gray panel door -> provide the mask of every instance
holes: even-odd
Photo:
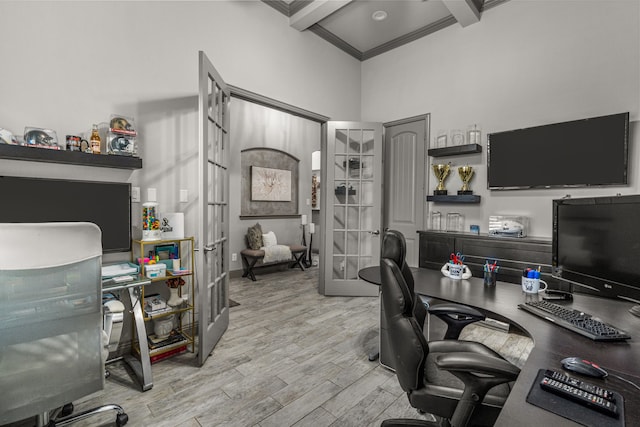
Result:
[[[404,234],[407,244],[407,263],[413,267],[418,267],[419,241],[417,231],[424,229],[425,220],[426,192],[426,150],[429,121],[429,115],[392,123],[385,126],[385,191],[384,195],[385,201],[384,220],[385,228],[396,229]]]
[[[362,268],[379,264],[380,238],[379,234],[382,210],[382,123],[342,122],[327,122],[326,129],[326,177],[323,187],[322,203],[325,207],[323,214],[323,230],[327,230],[323,237],[324,255],[321,260],[324,295],[365,296],[376,296],[379,288],[358,278],[358,271]]]
[[[204,363],[227,328],[229,323],[228,289],[229,285],[229,223],[228,219],[229,173],[228,165],[229,141],[229,113],[228,104],[230,97],[230,91],[205,54],[200,50],[199,55],[199,195],[199,219],[197,240],[199,248],[197,258],[199,339],[198,348],[198,358],[200,365]]]

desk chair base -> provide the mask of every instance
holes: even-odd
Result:
[[[75,414],[71,414],[73,411],[73,404],[70,403],[64,406],[61,410],[60,415],[63,415],[59,418],[49,419],[49,414],[46,413],[38,417],[38,426],[57,427],[62,427],[85,419],[91,416],[112,410],[116,411],[116,424],[118,427],[126,425],[128,421],[128,416],[120,405],[109,404],[94,408]]]

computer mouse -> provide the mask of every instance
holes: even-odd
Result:
[[[568,357],[561,361],[564,369],[581,374],[597,378],[603,378],[608,376],[608,372],[595,363],[584,359],[579,357]]]

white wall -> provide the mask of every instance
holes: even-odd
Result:
[[[429,203],[429,208],[443,213],[455,211],[465,214],[467,230],[470,224],[480,224],[483,232],[487,231],[489,215],[496,213],[531,216],[531,236],[551,237],[551,200],[569,194],[573,196],[638,193],[640,186],[638,154],[640,109],[640,3],[634,0],[580,1],[511,0],[483,13],[480,22],[465,28],[455,25],[365,62],[362,66],[362,119],[368,121],[389,121],[431,112],[431,137],[440,129],[464,129],[477,122],[482,128],[483,154],[440,159],[458,165],[468,164],[475,167],[476,174],[471,183],[472,190],[483,197],[480,205],[443,205]],[[629,111],[632,120],[630,151],[630,185],[626,187],[610,187],[595,189],[573,189],[498,191],[489,192],[486,188],[486,133],[616,113]],[[459,176],[449,176],[446,184],[451,195],[461,186]],[[437,182],[429,172],[429,193],[435,188]]]
[[[2,64],[0,75],[0,126],[21,135],[25,126],[53,128],[62,141],[66,134],[88,132],[92,124],[108,120],[113,113],[135,117],[137,124],[143,169],[132,173],[80,166],[68,166],[4,160],[0,164],[2,174],[84,179],[128,181],[140,187],[143,202],[149,187],[157,188],[160,212],[183,211],[186,215],[186,232],[192,236],[196,231],[198,51],[203,49],[227,83],[321,114],[348,120],[358,120],[360,113],[360,63],[311,33],[301,33],[289,27],[287,18],[261,1],[94,1],[46,1],[40,2],[0,1],[0,56]],[[179,203],[179,189],[188,189],[189,203]],[[134,214],[139,215],[140,205],[133,203]]]

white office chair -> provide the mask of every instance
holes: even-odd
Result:
[[[62,426],[108,410],[117,410],[116,424],[120,426],[127,423],[128,417],[119,405],[108,405],[56,419],[51,419],[51,412],[75,400],[104,388],[103,330],[101,276],[101,231],[95,224],[86,223],[2,224],[0,226],[0,389],[7,391],[0,400],[0,425],[27,419],[36,415],[38,425]]]

